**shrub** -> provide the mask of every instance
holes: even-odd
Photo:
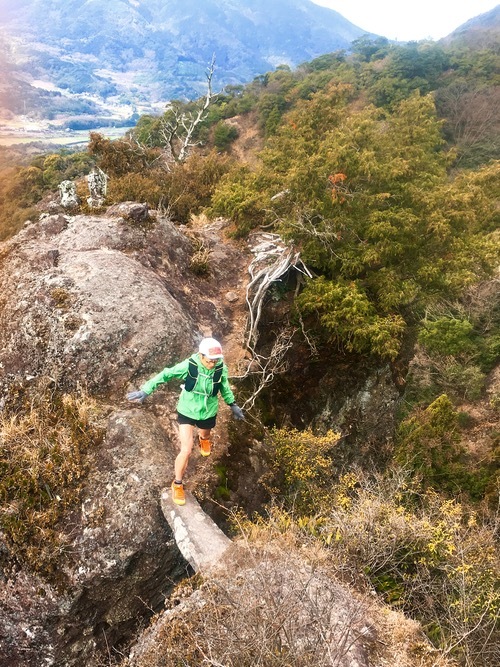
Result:
[[[107,195],[108,202],[117,203],[127,201],[135,201],[147,203],[152,208],[156,208],[161,200],[162,196],[162,186],[160,180],[160,175],[155,173],[130,173],[114,179],[110,179]]]
[[[213,194],[217,187],[219,182],[230,169],[233,164],[231,158],[225,155],[217,155],[214,151],[204,156],[192,155],[184,163],[175,165],[169,173],[163,175],[162,188],[163,203],[172,219],[180,223],[185,224],[189,222],[192,215],[198,215],[203,208],[209,206]]]
[[[238,560],[228,559],[218,573],[204,581],[198,576],[174,590],[173,605],[152,624],[147,640],[122,667],[208,666],[217,667],[344,667],[358,663],[357,657],[368,646],[373,647],[375,637],[366,626],[366,604],[347,594],[328,573],[305,562],[300,547],[284,540],[273,539],[267,547],[248,543],[240,545]]]
[[[402,422],[398,429],[396,436],[397,447],[396,456],[398,461],[412,469],[418,476],[424,488],[434,488],[455,496],[459,493],[469,494],[476,499],[481,499],[494,479],[495,462],[482,462],[478,465],[474,465],[471,457],[461,442],[459,421],[460,416],[447,396],[443,395],[434,400],[425,410],[417,409],[414,414]]]
[[[220,151],[224,151],[228,149],[230,145],[239,135],[237,128],[224,122],[220,122],[215,126],[213,139],[216,148]]]
[[[349,283],[339,280],[335,282],[319,278],[309,282],[296,302],[303,313],[316,313],[322,325],[333,339],[344,345],[347,350],[375,354],[394,360],[399,352],[402,336],[406,326],[402,317],[398,315],[379,315],[362,286],[353,281]]]
[[[330,430],[324,435],[316,435],[310,430],[300,431],[293,428],[273,428],[267,433],[266,444],[270,458],[270,471],[264,481],[270,491],[291,500],[294,505],[301,506],[306,506],[317,499],[318,494],[323,496],[325,485],[329,485],[333,471],[333,464],[330,455],[340,438],[340,434]]]
[[[74,179],[88,172],[91,167],[91,157],[85,153],[68,153],[63,150],[56,154],[40,155],[32,159],[29,166],[3,169],[0,175],[0,240],[4,240],[18,232],[26,221],[37,219],[40,214],[35,205],[46,193],[57,188],[62,181]],[[18,155],[13,159],[19,159]]]
[[[432,491],[421,497],[417,508],[411,499],[413,495],[402,477],[395,476],[392,481],[387,478],[379,485],[358,477],[358,490],[349,505],[336,504],[328,521],[322,527],[322,531],[339,561],[355,563],[385,599],[420,621],[435,644],[468,665],[492,665],[499,659],[500,648],[497,624],[500,610],[500,593],[498,586],[499,555],[494,540],[494,532],[486,525],[480,525],[477,516],[452,500],[444,501]]]
[[[475,400],[480,398],[484,387],[485,375],[477,365],[466,365],[453,361],[443,363],[441,370],[441,383],[443,387],[453,395],[461,399],[470,400]]]
[[[450,317],[442,317],[432,321],[424,320],[422,328],[419,333],[419,342],[423,344],[432,354],[434,352],[443,355],[455,355],[473,351],[473,346],[470,335],[473,329],[473,325],[467,319],[457,319]]]
[[[212,216],[222,216],[230,218],[236,225],[236,237],[245,236],[252,228],[265,221],[265,196],[262,192],[263,188],[259,186],[260,182],[259,175],[251,171],[245,166],[237,166],[222,178],[214,191],[210,208],[207,212]]]
[[[500,353],[500,315],[498,281],[494,279],[473,286],[467,289],[460,300],[454,303],[436,303],[421,324],[418,334],[418,343],[417,354],[412,363],[407,385],[406,399],[412,403],[420,401],[429,402],[444,392],[455,400],[476,401],[484,393],[486,376],[496,366]]]
[[[99,167],[110,177],[114,176],[119,177],[131,172],[135,172],[140,173],[149,168],[150,166],[158,156],[158,150],[145,148],[130,139],[121,139],[111,140],[96,132],[91,132],[88,147],[88,153],[97,159]]]
[[[204,156],[192,156],[182,163],[172,165],[169,171],[158,166],[130,171],[109,179],[108,200],[117,203],[123,201],[135,201],[146,202],[152,207],[162,208],[171,219],[182,224],[188,223],[193,215],[197,214],[210,203],[213,192],[222,176],[229,170],[232,163],[230,158],[212,152]]]
[[[357,470],[344,474],[336,484],[332,484],[329,496],[308,508],[293,507],[293,515],[275,507],[270,508],[268,517],[256,517],[250,522],[257,526],[262,540],[276,531],[285,535],[295,535],[296,542],[308,545],[308,553],[313,552],[319,543],[327,547],[331,564],[340,577],[370,591],[376,590],[384,601],[421,622],[430,640],[447,655],[466,667],[489,667],[500,662],[500,592],[498,575],[500,564],[500,556],[495,538],[496,526],[481,520],[475,512],[453,500],[445,500],[433,491],[421,492],[407,471],[395,468],[384,475],[369,476]],[[449,419],[444,416],[443,426]]]
[[[196,275],[202,277],[207,277],[210,272],[210,259],[211,251],[204,240],[204,239],[190,232],[189,236],[193,243],[193,251],[190,260],[190,270]]]

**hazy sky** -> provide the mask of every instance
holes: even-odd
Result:
[[[498,0],[311,0],[317,4],[329,7],[335,10],[357,26],[374,33],[402,41],[430,38],[436,40],[446,36],[459,26],[468,20],[495,7],[499,4]]]

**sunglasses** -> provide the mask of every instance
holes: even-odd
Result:
[[[205,355],[203,355],[204,359],[209,363],[213,363],[216,364],[216,363],[221,360],[219,358],[213,359],[211,359]]]

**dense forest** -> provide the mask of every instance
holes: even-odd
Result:
[[[500,355],[500,306],[498,292],[500,163],[500,54],[491,48],[424,42],[395,45],[384,39],[360,38],[349,52],[330,53],[292,70],[284,65],[244,86],[229,87],[213,97],[186,141],[185,129],[207,101],[173,102],[162,117],[144,116],[124,139],[112,141],[93,133],[87,151],[38,155],[27,164],[12,167],[3,158],[0,191],[0,239],[10,238],[28,217],[38,215],[37,204],[66,179],[75,180],[85,203],[85,176],[95,164],[109,174],[108,203],[141,200],[187,226],[193,215],[230,218],[232,238],[243,238],[255,229],[271,230],[296,246],[311,273],[293,303],[295,316],[305,323],[317,349],[333,345],[340,351],[395,365],[412,358],[389,462],[374,473],[358,464],[339,473],[332,463],[338,437],[269,424],[266,443],[275,463],[268,483],[282,500],[263,517],[245,519],[247,529],[267,534],[284,533],[323,546],[346,580],[374,590],[386,601],[421,622],[433,644],[462,665],[489,667],[500,662],[499,619],[498,485],[499,429],[500,394],[486,394],[486,385]],[[467,447],[473,404],[486,402],[491,420],[479,449]],[[257,148],[242,155],[235,151],[242,119],[257,131]],[[184,158],[179,147],[193,146]]]

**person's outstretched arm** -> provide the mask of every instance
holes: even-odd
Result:
[[[158,386],[168,382],[173,379],[185,379],[187,375],[189,366],[189,358],[172,367],[168,367],[164,369],[141,386],[140,390],[131,392],[127,394],[127,399],[142,404],[146,397],[155,391]]]

